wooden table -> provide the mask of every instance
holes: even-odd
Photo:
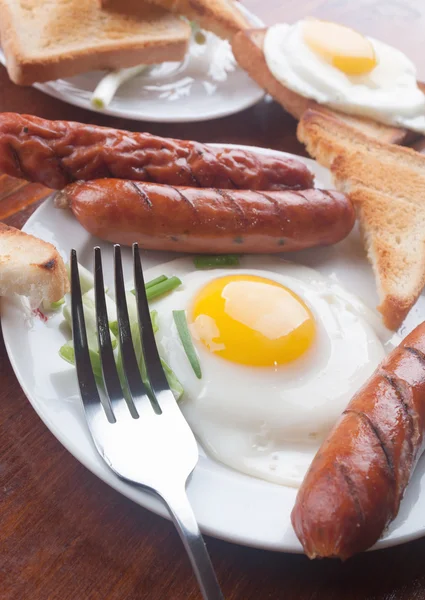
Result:
[[[84,468],[57,442],[31,408],[15,378],[0,335],[0,599],[8,600],[198,600],[199,594],[186,557],[173,526],[116,493]],[[252,550],[208,538],[211,555],[227,600],[421,600],[425,598],[425,538],[397,548],[361,555],[344,564],[334,561],[310,562],[306,557]],[[302,149],[295,139],[295,122],[273,103],[264,102],[236,116],[216,121],[189,125],[156,125],[112,119],[81,110],[52,99],[32,89],[16,87],[8,81],[5,70],[0,68],[0,110],[26,112],[50,118],[72,119],[203,141],[235,142],[276,148],[301,153]],[[248,0],[244,3],[267,22],[292,21],[309,14],[341,21],[383,40],[394,43],[417,63],[420,79],[425,80],[425,55],[422,48],[425,28],[425,4],[418,0]],[[4,177],[0,180],[0,202],[0,219],[18,227],[23,225],[46,191],[38,185],[28,186]]]

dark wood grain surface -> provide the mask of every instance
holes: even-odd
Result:
[[[84,468],[57,442],[31,408],[15,378],[0,334],[0,600],[194,600],[200,597],[187,560],[173,526],[116,493]],[[361,555],[344,564],[334,561],[311,562],[304,557],[248,549],[208,538],[208,546],[226,597],[230,600],[423,600],[425,596],[425,539],[387,550]],[[189,125],[155,125],[110,118],[87,112],[52,99],[31,88],[20,88],[10,83],[4,69],[0,67],[0,110],[32,113],[44,117],[79,120],[203,141],[235,142],[270,147],[300,153],[304,152],[295,139],[295,122],[275,104],[266,101],[238,115],[215,121]],[[308,14],[341,21],[398,46],[417,63],[420,79],[425,80],[425,1],[415,0],[246,0],[245,4],[267,22],[293,21]],[[27,186],[0,176],[0,219],[20,228],[48,191],[39,186]]]

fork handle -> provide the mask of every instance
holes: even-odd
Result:
[[[188,555],[197,580],[204,599],[205,600],[225,600],[218,582],[203,538],[185,490],[179,493],[174,490],[169,494],[159,494],[166,504],[179,533]]]

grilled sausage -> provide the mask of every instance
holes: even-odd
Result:
[[[168,139],[144,133],[135,133],[74,122],[44,120],[37,117],[4,112],[0,117],[0,173],[41,183],[51,188],[60,189],[77,180],[88,180],[106,177],[121,178],[175,185],[185,185],[197,187],[215,187],[231,189],[305,189],[313,186],[313,175],[302,162],[290,158],[264,155],[256,152],[232,148],[214,148],[197,142]]]
[[[78,182],[57,193],[56,206],[69,206],[82,225],[92,234],[105,240],[126,245],[138,242],[142,248],[204,253],[273,253],[335,243],[345,237],[353,227],[355,216],[352,204],[343,194],[319,190],[259,192],[175,187],[121,180],[104,179],[90,182]]]
[[[386,358],[366,384],[354,397],[315,457],[299,490],[291,518],[296,533],[309,557],[337,557],[345,559],[373,545],[379,538],[387,526],[397,515],[402,497],[416,463],[422,452],[425,423],[425,322],[419,326]]]

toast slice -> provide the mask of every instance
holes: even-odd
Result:
[[[309,154],[331,170],[337,189],[347,194],[356,206],[368,258],[374,270],[380,303],[378,308],[387,327],[394,330],[398,328],[417,299],[425,284],[425,156],[411,149],[374,140],[332,116],[308,109],[300,120],[297,133],[299,140],[305,144]]]
[[[29,298],[32,307],[36,308],[44,301],[49,304],[59,300],[69,291],[69,280],[64,262],[56,249],[53,245],[0,222],[0,296],[9,296],[15,294],[26,296]]]
[[[151,2],[174,13],[184,16],[189,20],[197,22],[201,27],[214,33],[220,37],[226,39],[231,39],[235,33],[249,27],[249,23],[238,8],[238,2],[233,0],[148,0]],[[122,11],[129,14],[135,14],[135,7],[137,12],[141,5],[140,0],[100,0],[104,7]]]
[[[405,130],[378,123],[370,119],[351,116],[329,109],[288,89],[278,81],[270,71],[267,65],[263,50],[266,29],[247,29],[237,33],[232,40],[232,47],[235,58],[239,65],[248,72],[251,78],[270,94],[282,107],[298,121],[307,109],[311,109],[337,116],[342,121],[358,129],[365,134],[380,140],[391,143],[407,143],[409,133]]]
[[[25,85],[67,77],[80,73],[100,69],[111,70],[145,63],[150,64],[172,60],[177,61],[182,60],[186,52],[191,34],[190,26],[181,19],[160,7],[140,1],[140,9],[137,16],[124,14],[101,8],[95,0],[4,0],[0,0],[0,39],[6,58],[8,74],[14,83]]]

